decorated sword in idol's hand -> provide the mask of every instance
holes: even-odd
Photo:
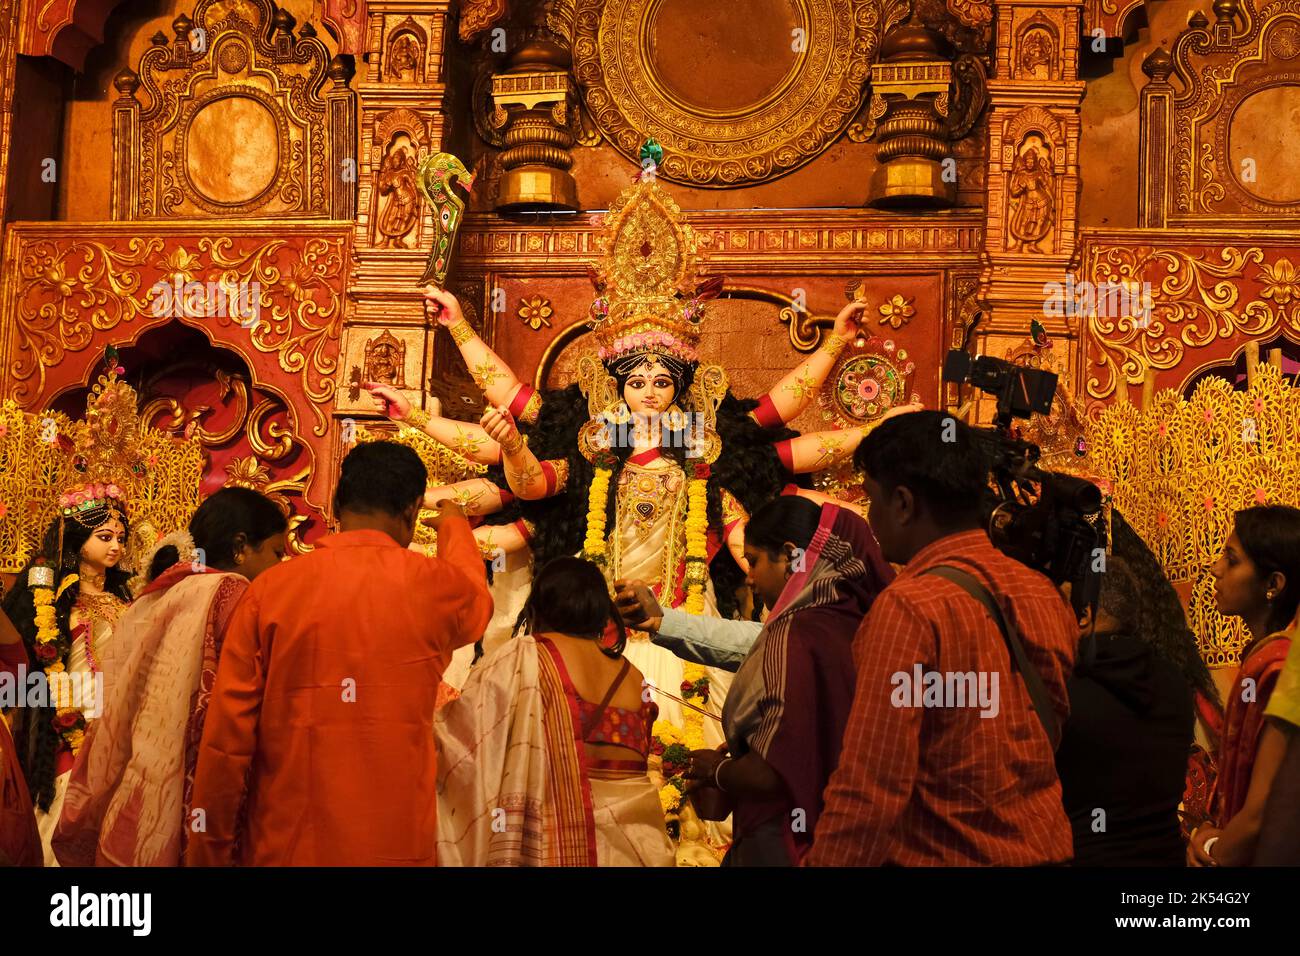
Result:
[[[468,194],[478,174],[471,173],[455,155],[440,152],[428,156],[421,163],[418,170],[418,189],[433,209],[435,230],[434,240],[427,266],[418,284],[423,285],[431,282],[440,287],[444,287],[450,264],[457,233],[464,216],[465,202],[454,188],[455,183],[463,186]]]

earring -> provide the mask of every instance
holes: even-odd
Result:
[[[1266,591],[1266,599],[1270,601],[1274,600],[1275,596],[1275,592],[1271,591]]]
[[[241,565],[244,561],[244,557],[242,553],[235,554],[235,561],[236,565]]]

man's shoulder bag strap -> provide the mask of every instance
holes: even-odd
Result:
[[[1054,752],[1060,741],[1060,729],[1057,716],[1045,686],[1037,670],[1029,659],[1016,631],[1005,618],[1000,607],[986,588],[973,576],[965,571],[952,566],[944,565],[931,568],[921,573],[939,576],[955,584],[976,600],[987,610],[1002,634],[1014,666],[1022,674],[1034,709],[1047,734]]]

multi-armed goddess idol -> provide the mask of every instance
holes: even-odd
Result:
[[[471,513],[486,517],[475,532],[486,557],[530,549],[535,562],[580,553],[602,566],[609,581],[638,578],[650,584],[662,603],[696,614],[733,616],[746,571],[742,536],[748,513],[778,494],[798,475],[821,471],[850,455],[870,426],[800,435],[784,427],[806,407],[855,333],[860,301],[843,309],[827,342],[758,401],[733,397],[723,368],[700,363],[698,348],[706,301],[722,291],[722,277],[698,281],[694,232],[648,170],[620,196],[606,217],[602,267],[592,272],[598,295],[591,307],[593,349],[579,359],[576,384],[543,394],[521,381],[469,326],[452,294],[434,288],[428,295],[440,323],[446,326],[490,405],[479,426],[454,421],[418,410],[392,388],[370,387],[390,418],[421,430],[466,458],[490,466],[487,475],[431,491],[427,500],[454,497]],[[642,637],[628,644],[627,655],[653,686],[675,694],[682,682],[682,662]],[[508,634],[523,594],[498,594],[498,615],[488,635]],[[708,707],[718,712],[729,676],[714,674]],[[680,726],[682,711],[675,701],[660,694],[662,718]],[[722,741],[714,721],[706,721],[705,736],[715,743]]]

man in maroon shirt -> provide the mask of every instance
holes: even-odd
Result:
[[[885,421],[863,441],[855,456],[871,499],[869,521],[887,560],[907,565],[877,599],[855,636],[856,691],[837,769],[831,777],[807,862],[813,865],[1037,865],[1067,862],[1072,856],[1071,828],[1063,807],[1051,743],[997,625],[981,603],[955,583],[925,571],[944,565],[969,573],[988,590],[1018,634],[1062,725],[1068,712],[1067,680],[1073,665],[1078,629],[1072,610],[1049,579],[995,549],[981,527],[980,499],[987,486],[987,461],[968,426],[941,412],[916,412]]]

